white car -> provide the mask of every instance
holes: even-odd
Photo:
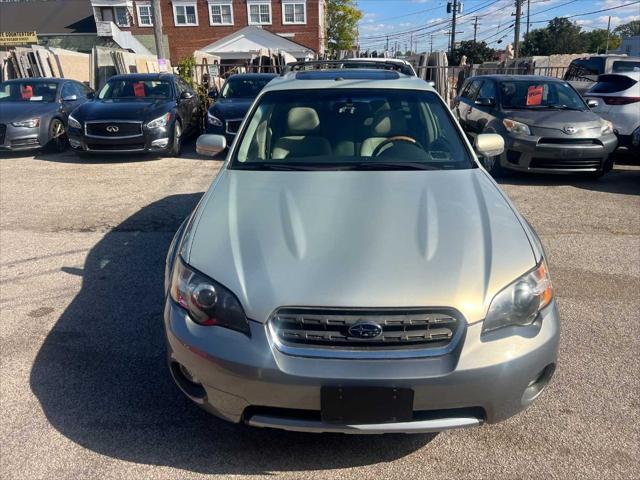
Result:
[[[603,118],[612,122],[619,141],[619,146],[623,146],[635,151],[640,151],[640,70],[622,73],[600,75],[596,84],[586,92],[585,97],[597,99],[599,105],[591,109]]]

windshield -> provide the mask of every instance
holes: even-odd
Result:
[[[424,91],[353,89],[328,89],[269,92],[261,98],[247,124],[230,167],[238,169],[311,170],[417,170],[463,169],[476,167],[452,121],[451,115],[436,94]]]
[[[50,82],[34,81],[29,80],[22,82],[4,82],[0,84],[0,102],[45,102],[50,103],[55,101],[58,87],[57,83]]]
[[[168,81],[131,79],[119,79],[115,80],[110,80],[101,90],[98,97],[100,99],[143,99],[147,98],[154,99],[169,99],[172,97],[171,92],[171,86]]]
[[[222,91],[221,97],[226,99],[231,98],[255,98],[271,79],[272,78],[238,78],[230,77],[225,84]]]
[[[501,104],[504,109],[556,109],[579,110],[587,110],[586,105],[573,88],[568,84],[564,82],[528,81],[525,80],[521,81],[506,81],[500,82],[500,88]]]
[[[636,72],[640,71],[640,61],[626,61],[614,61],[612,67],[612,72]]]

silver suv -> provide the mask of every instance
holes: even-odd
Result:
[[[297,431],[361,433],[428,432],[499,422],[521,411],[540,395],[555,370],[559,336],[559,319],[541,242],[478,161],[475,152],[439,95],[425,81],[390,69],[326,69],[299,68],[271,81],[254,102],[215,181],[176,235],[167,256],[165,322],[170,370],[178,386],[190,399],[214,414],[229,421]],[[503,147],[502,137],[494,134],[477,135],[474,149],[481,155],[498,155]],[[213,154],[227,147],[223,136],[203,135],[198,141],[199,153]]]

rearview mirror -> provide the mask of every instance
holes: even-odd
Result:
[[[203,134],[198,137],[196,144],[196,149],[197,153],[202,155],[209,156],[214,156],[225,150],[227,146],[226,138],[222,135],[210,134]]]
[[[479,106],[491,107],[495,105],[495,101],[494,98],[489,97],[485,98],[481,97],[482,98],[478,98],[475,100],[475,104]]]
[[[493,157],[502,154],[504,150],[504,140],[502,136],[497,134],[478,134],[473,145],[478,155],[486,157]]]
[[[86,96],[87,99],[91,100],[95,98],[95,92],[91,91],[87,93]]]
[[[218,98],[219,94],[219,93],[217,89],[213,89],[208,92],[208,97],[215,100],[216,99]]]
[[[586,103],[589,108],[595,108],[599,106],[599,104],[598,100],[594,99],[587,99]]]
[[[181,99],[190,99],[194,96],[192,92],[188,91],[183,91],[180,96]]]

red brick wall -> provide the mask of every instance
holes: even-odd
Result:
[[[214,42],[228,35],[249,25],[248,20],[248,9],[246,0],[233,0],[233,8],[234,26],[210,26],[209,21],[208,1],[204,0],[197,0],[198,26],[185,26],[175,27],[174,22],[173,9],[171,0],[161,0],[161,5],[163,24],[163,32],[169,37],[170,58],[173,65],[177,64],[181,58],[192,54],[194,50],[201,49]],[[261,27],[274,33],[293,33],[295,37],[285,37],[291,41],[300,44],[317,52],[321,49],[321,38],[319,12],[319,2],[324,0],[306,0],[306,9],[307,23],[303,25],[282,25],[282,4],[281,0],[271,0],[272,16],[272,24]],[[138,27],[137,9],[134,8],[135,25],[129,28],[119,28],[130,31],[134,34],[153,35],[153,28],[147,27]]]

